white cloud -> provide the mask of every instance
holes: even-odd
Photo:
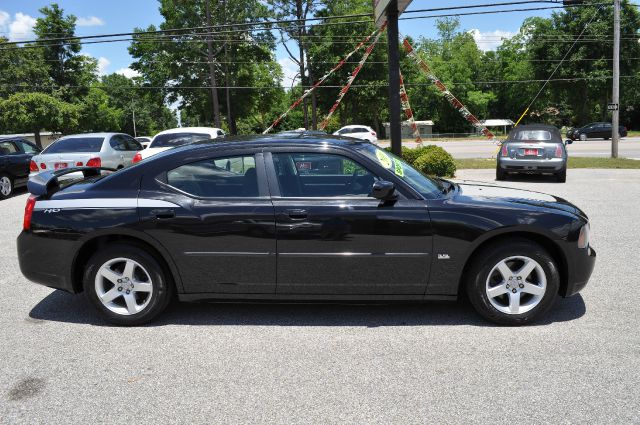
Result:
[[[94,16],[91,16],[87,17],[79,17],[76,22],[77,26],[82,26],[86,27],[93,26],[101,26],[105,25],[105,22],[100,18]]]
[[[98,74],[100,75],[104,75],[107,73],[107,69],[108,67],[111,63],[107,58],[103,57],[99,57],[98,60]]]
[[[299,67],[294,61],[289,58],[282,58],[278,60],[278,62],[282,68],[284,76],[282,83],[285,88],[289,88],[293,85],[299,82]]]
[[[137,71],[127,67],[128,68],[121,68],[114,72],[121,75],[122,75],[128,78],[132,78],[140,76],[140,73]]]
[[[4,11],[0,10],[0,31],[5,32],[7,31],[9,22],[10,22],[10,14]]]
[[[13,21],[12,22],[5,12],[0,19],[11,22],[8,25],[9,41],[22,41],[29,40],[34,38],[33,28],[36,23],[36,19],[26,14],[19,12],[14,15]],[[5,27],[6,29],[6,22]]]
[[[484,51],[495,50],[502,44],[503,40],[513,37],[515,33],[507,31],[499,30],[483,32],[477,29],[473,29],[468,32],[474,37],[474,38],[478,46],[478,48]]]

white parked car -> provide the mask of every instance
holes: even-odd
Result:
[[[182,127],[163,131],[155,135],[146,149],[142,150],[135,155],[133,162],[135,163],[154,155],[169,149],[197,141],[221,138],[226,136],[225,132],[221,129],[217,128],[201,127]]]
[[[104,167],[116,169],[120,169],[131,164],[134,156],[143,147],[134,138],[126,134],[118,133],[89,133],[61,137],[48,146],[40,153],[32,157],[31,171],[30,175],[45,171],[57,170],[75,167]]]
[[[378,141],[376,132],[372,128],[368,126],[360,125],[350,125],[343,127],[332,134],[335,135],[355,138],[375,143]]]
[[[135,137],[135,141],[136,139],[143,147],[143,149],[146,149],[150,143],[152,139],[152,137],[144,136],[138,136],[140,137]]]

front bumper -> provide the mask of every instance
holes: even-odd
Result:
[[[536,159],[516,159],[509,157],[500,157],[498,161],[498,167],[502,170],[506,172],[537,173],[553,173],[562,171],[566,166],[566,158]]]
[[[569,271],[567,278],[567,284],[563,291],[561,291],[560,296],[567,297],[577,294],[586,286],[595,266],[596,258],[596,251],[590,246],[585,249],[580,249],[576,248],[576,251],[570,260]]]

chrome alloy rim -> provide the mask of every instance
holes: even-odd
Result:
[[[109,310],[120,315],[132,315],[140,312],[148,306],[153,294],[152,281],[149,274],[144,267],[134,260],[123,258],[116,258],[108,261],[99,268],[95,278],[95,290],[99,300]]]
[[[526,313],[536,307],[543,298],[546,291],[547,283],[545,272],[541,265],[531,258],[524,256],[512,256],[502,260],[494,266],[488,276],[486,283],[486,294],[492,306],[502,313],[513,315]]]
[[[0,193],[2,193],[2,195],[6,196],[10,195],[12,190],[11,186],[11,182],[9,178],[5,176],[3,176],[0,180]]]

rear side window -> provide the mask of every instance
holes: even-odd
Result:
[[[368,196],[371,192],[373,184],[377,178],[374,174],[356,162],[344,156],[331,154],[299,153],[284,153],[280,154],[273,154],[274,164],[278,179],[281,195],[285,197],[329,197]]]
[[[254,155],[249,156],[238,156],[210,159],[181,166],[167,172],[167,183],[171,186],[184,192],[197,197],[255,197],[259,196],[257,176]]]
[[[0,155],[9,155],[19,153],[18,149],[14,143],[10,141],[6,141],[4,142],[0,142]]]
[[[104,138],[100,137],[80,137],[74,138],[60,139],[53,143],[43,151],[44,154],[63,153],[81,153],[100,152],[103,144]]]
[[[120,151],[124,151],[128,150],[128,148],[126,140],[123,136],[116,135],[110,138],[110,146],[115,150]]]

